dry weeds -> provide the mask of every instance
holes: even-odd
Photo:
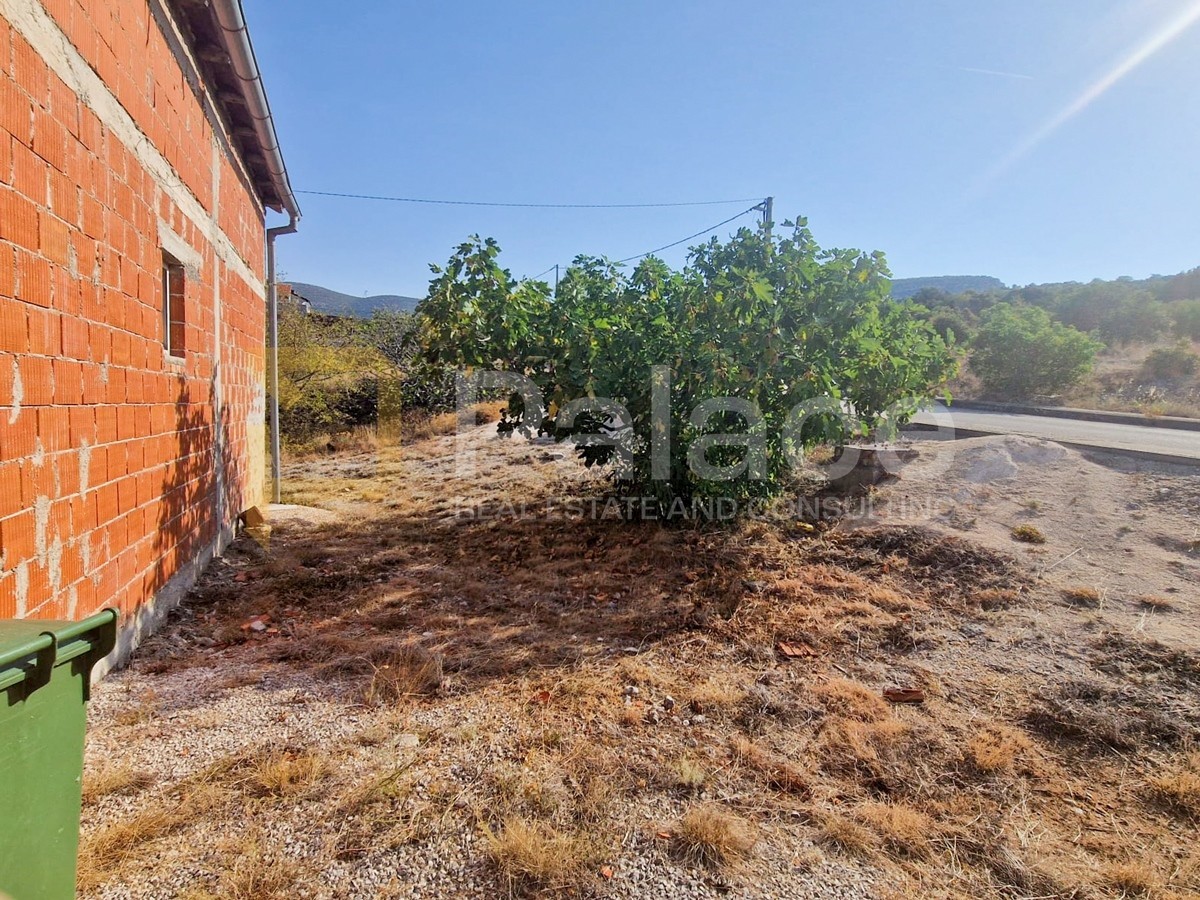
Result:
[[[646,805],[696,802],[669,831],[675,851],[693,865],[759,864],[753,842],[774,843],[785,828],[889,877],[912,879],[933,896],[1091,896],[1108,891],[1200,891],[1200,867],[1180,865],[1140,878],[1123,871],[1133,858],[1186,860],[1200,768],[1183,756],[1200,734],[1200,715],[1187,710],[1200,680],[1196,656],[1126,635],[1088,631],[1010,557],[923,529],[903,527],[809,530],[790,522],[754,522],[719,531],[505,513],[505,504],[550,505],[586,489],[533,446],[509,443],[486,479],[456,480],[433,441],[382,450],[369,462],[348,459],[304,484],[314,503],[386,495],[347,523],[277,536],[268,554],[247,549],[240,565],[249,580],[209,577],[173,630],[174,642],[146,645],[140,666],[165,672],[203,662],[209,651],[180,652],[179,644],[219,636],[219,650],[263,667],[315,673],[360,711],[365,698],[379,722],[347,738],[345,747],[265,748],[233,755],[195,779],[134,795],[137,812],[114,826],[85,833],[81,883],[92,888],[129,876],[157,843],[196,818],[260,822],[310,801],[330,810],[304,836],[345,864],[411,844],[433,853],[453,825],[480,834],[500,889],[576,893],[595,883],[596,867],[633,851],[619,836],[646,832]],[[1065,670],[1041,674],[1062,648],[1027,631],[1003,630],[1032,607],[1053,608],[1077,625]],[[234,854],[214,883],[220,897],[286,895],[288,878],[243,883]],[[411,713],[430,718],[451,707],[463,718],[421,734],[421,748],[400,757],[392,737]],[[883,701],[882,689],[900,682],[925,689],[925,706],[897,708]],[[238,625],[258,613],[270,615],[280,634],[248,637]],[[455,519],[451,498],[464,500],[490,515]],[[158,701],[142,698],[129,724],[155,716]],[[959,628],[968,624],[998,640],[965,643]],[[341,781],[338,753],[358,759],[356,774]],[[257,851],[268,868],[279,857],[264,841]]]
[[[130,794],[143,790],[153,784],[154,780],[150,774],[136,769],[130,765],[108,764],[93,773],[88,774],[83,781],[82,795],[84,804],[91,804],[106,796]]]
[[[681,818],[675,830],[675,846],[678,853],[690,863],[711,866],[724,866],[741,861],[750,853],[756,841],[752,826],[745,820],[726,811],[716,804],[704,804],[690,808]]]
[[[531,822],[516,816],[506,819],[498,831],[487,830],[486,834],[489,857],[509,885],[510,890],[529,887],[544,889],[563,888],[572,885],[597,857],[596,841],[591,834],[559,831],[543,822]]]

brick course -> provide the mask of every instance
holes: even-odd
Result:
[[[0,2],[0,617],[80,618],[111,604],[132,615],[251,505],[261,502],[263,470],[264,212],[238,161],[222,150],[214,169],[214,146],[224,148],[144,0],[47,0],[42,8],[133,121],[140,136],[133,146],[89,98],[61,79],[50,55],[44,60]],[[189,251],[185,295],[186,347],[183,362],[164,359],[161,272],[164,230]],[[195,221],[197,207],[217,225],[241,260],[230,260],[209,243],[213,222]],[[172,167],[175,183],[164,186],[144,160],[149,145]],[[192,196],[181,207],[179,184]]]

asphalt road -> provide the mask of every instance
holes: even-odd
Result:
[[[1157,454],[1200,461],[1200,432],[1037,416],[956,409],[948,410],[939,407],[935,412],[919,414],[913,422],[923,425],[935,425],[991,434],[1019,434],[1060,442],[1097,448]]]

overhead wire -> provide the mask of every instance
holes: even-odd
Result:
[[[643,253],[613,261],[618,264],[640,259],[684,243],[710,233],[723,226],[740,218],[748,213],[761,210],[762,206],[761,202],[747,209],[710,227],[668,244]],[[535,275],[530,277],[529,280],[535,280],[555,269],[558,263]]]
[[[559,209],[623,209],[685,207],[719,205],[746,202],[758,198],[741,198],[717,200],[641,203],[548,203],[502,202],[402,197],[307,190],[299,190],[294,193],[317,196],[390,202],[485,207]]]
[[[712,232],[721,227],[743,216],[760,208],[760,204],[745,210],[708,228],[668,244],[643,253],[617,260],[618,263],[630,262],[674,247]]]
[[[614,261],[618,263],[631,262],[680,245],[686,242],[705,235],[752,212],[762,208],[762,198],[742,198],[723,200],[641,203],[591,204],[565,203],[539,203],[472,201],[400,197],[308,190],[301,190],[294,193],[318,196],[388,202],[484,207],[556,209],[626,209],[707,206],[756,201],[756,204],[712,226],[673,242],[642,253]],[[557,263],[531,278],[537,279],[555,269]]]

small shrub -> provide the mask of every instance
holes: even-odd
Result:
[[[1200,366],[1200,356],[1183,345],[1170,348],[1160,348],[1150,352],[1143,365],[1143,373],[1149,378],[1156,380],[1180,380],[1192,377]]]
[[[1025,543],[1034,544],[1045,544],[1048,540],[1041,530],[1034,526],[1028,524],[1024,524],[1013,528],[1011,534],[1014,540]]]
[[[697,791],[702,788],[707,778],[707,773],[700,765],[690,758],[685,757],[676,761],[673,767],[672,775],[675,783],[686,790]]]
[[[1101,345],[1075,328],[1053,321],[1047,312],[1039,308],[1000,303],[988,310],[972,343],[970,366],[989,394],[1005,399],[1025,399],[1036,396],[1052,395],[1079,382],[1091,369]]]
[[[1146,609],[1161,612],[1168,612],[1174,609],[1174,605],[1172,601],[1164,597],[1152,595],[1146,595],[1139,598],[1139,604]]]

